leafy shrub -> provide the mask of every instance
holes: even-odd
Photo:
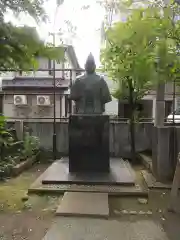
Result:
[[[25,160],[30,157],[31,157],[39,151],[40,143],[38,138],[29,134],[29,132],[26,132],[23,141],[18,141],[15,130],[13,129],[7,129],[6,126],[6,119],[4,116],[0,116],[0,179],[3,179],[7,177],[11,176],[11,174],[13,167],[20,163],[21,161]]]
[[[28,133],[30,132],[26,132],[24,138],[23,145],[22,156],[26,158],[30,157],[38,152],[39,148],[40,148],[40,144],[39,139],[38,137],[32,136]]]

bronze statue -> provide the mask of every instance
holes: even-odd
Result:
[[[80,114],[102,114],[105,110],[105,104],[111,101],[112,99],[106,82],[103,77],[99,76],[95,72],[96,67],[94,57],[90,54],[87,59],[85,66],[86,73],[81,76],[77,77],[71,88],[70,97],[71,100],[75,101],[75,113]]]

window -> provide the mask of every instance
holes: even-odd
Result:
[[[180,109],[179,108],[175,110],[174,114],[179,115],[180,115]]]
[[[172,100],[169,100],[165,101],[165,117],[167,117],[172,111]]]

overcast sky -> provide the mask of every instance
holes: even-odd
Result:
[[[56,32],[60,28],[65,28],[64,21],[69,19],[77,28],[76,32],[77,36],[71,40],[73,45],[74,45],[75,49],[80,65],[83,67],[86,59],[89,53],[92,52],[96,60],[97,66],[101,62],[99,61],[100,39],[100,31],[97,30],[100,29],[104,16],[104,10],[96,2],[96,0],[65,0],[63,5],[59,8],[56,16],[55,27]],[[39,26],[38,31],[41,37],[46,40],[52,40],[48,36],[48,32],[52,31],[53,29],[54,18],[56,6],[56,0],[49,0],[45,5],[45,9],[48,14],[50,19],[50,23]],[[19,20],[15,19],[10,14],[6,16],[6,20],[11,20],[18,25],[26,24],[31,26],[35,26],[34,21],[30,17],[24,16],[22,13]],[[83,10],[81,9],[83,5],[90,5],[89,9]],[[57,41],[58,44],[58,38]]]

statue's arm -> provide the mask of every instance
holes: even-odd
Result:
[[[70,99],[75,101],[79,99],[80,95],[79,84],[78,85],[78,80],[76,80],[72,85],[70,89],[70,93],[69,98]]]
[[[112,98],[107,84],[105,80],[103,80],[105,79],[101,77],[101,91],[102,97],[101,95],[103,104],[105,104],[112,101]]]

